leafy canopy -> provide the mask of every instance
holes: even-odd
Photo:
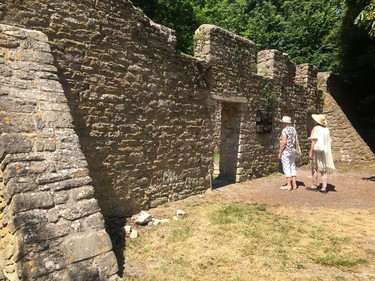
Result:
[[[375,1],[371,1],[371,2],[367,4],[364,8],[355,19],[355,24],[359,26],[361,26],[367,29],[369,33],[370,37],[375,37]]]
[[[336,41],[342,15],[344,0],[289,0],[285,1],[277,0],[264,0],[260,1],[252,0],[133,0],[134,4],[142,8],[149,17],[155,21],[176,30],[177,38],[177,48],[184,52],[193,54],[193,34],[200,24],[207,23],[216,25],[254,41],[258,50],[273,48],[288,53],[291,59],[297,63],[309,62],[323,69],[335,70],[338,65],[338,49]]]

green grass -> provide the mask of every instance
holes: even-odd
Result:
[[[179,242],[184,241],[190,237],[193,231],[193,229],[189,226],[181,226],[183,227],[178,227],[172,230],[172,231],[168,237],[167,236],[167,241],[166,239],[167,244],[172,244],[176,242]]]
[[[316,234],[314,232],[314,239],[311,243],[313,249],[309,257],[315,262],[324,265],[328,266],[343,267],[353,267],[362,264],[368,263],[368,260],[366,258],[360,257],[353,251],[355,250],[346,246],[351,244],[351,238],[346,236],[341,237],[337,236],[331,236],[327,238],[315,236]]]
[[[126,242],[125,257],[142,268],[146,263],[147,269],[143,276],[133,276],[131,280],[149,281],[154,280],[178,281],[193,280],[201,281],[216,280],[271,280],[275,281],[292,280],[316,280],[343,281],[350,280],[350,273],[356,271],[357,266],[367,266],[371,268],[375,261],[370,252],[366,250],[365,243],[355,239],[363,226],[374,229],[367,224],[354,225],[357,220],[348,223],[351,217],[338,211],[335,219],[324,221],[313,219],[310,208],[298,207],[298,211],[261,204],[244,204],[240,202],[215,202],[187,201],[184,207],[177,207],[184,209],[188,215],[166,224],[149,227],[137,239]],[[362,219],[372,221],[372,215],[363,215]],[[320,210],[316,209],[314,213],[319,214]],[[331,211],[331,217],[336,215]]]
[[[220,154],[218,153],[217,152],[214,156],[214,161],[215,163],[219,163],[220,159]]]

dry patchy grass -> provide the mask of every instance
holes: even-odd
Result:
[[[178,208],[184,209],[187,214],[179,220],[156,226],[148,226],[140,230],[140,237],[134,240],[127,239],[125,251],[125,269],[124,280],[160,281],[209,280],[247,280],[306,280],[310,281],[329,280],[349,281],[356,280],[375,280],[375,240],[374,209],[334,209],[285,206],[268,206],[264,204],[255,204],[247,205],[240,202],[211,202],[203,197],[194,197],[151,210],[150,213],[155,217],[171,217]]]

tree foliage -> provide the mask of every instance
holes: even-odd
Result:
[[[142,8],[149,17],[155,21],[176,30],[178,41],[177,46],[182,52],[193,53],[193,35],[195,30],[200,24],[207,23],[216,25],[254,41],[258,50],[274,48],[287,53],[296,63],[309,62],[323,69],[335,70],[338,65],[338,48],[335,44],[342,14],[344,0],[288,0],[284,1],[278,0],[264,0],[260,1],[252,0],[133,0],[135,4]]]
[[[370,1],[359,14],[356,18],[355,20],[355,24],[364,27],[368,30],[370,37],[375,37],[375,1]]]
[[[340,75],[346,79],[358,89],[357,93],[360,103],[360,120],[361,122],[375,125],[375,117],[373,108],[375,107],[375,97],[374,93],[375,85],[375,38],[370,36],[366,26],[356,24],[358,17],[368,6],[372,0],[346,0],[346,7],[340,33],[340,40],[339,44],[340,48],[340,67],[339,71]]]
[[[177,49],[178,49],[187,53],[193,53],[193,37],[194,31],[198,28],[200,24],[197,19],[192,5],[189,1],[179,0],[131,0],[134,4],[142,9],[149,18],[156,22],[164,25],[176,31],[177,43]]]
[[[310,62],[320,68],[334,70],[338,67],[338,48],[335,43],[342,16],[343,0],[317,0],[313,1],[303,0],[289,0],[285,1],[275,0],[265,0],[261,1],[245,0],[232,1],[228,0],[224,1],[204,1],[205,5],[199,10],[199,20],[206,19],[206,21],[220,26],[228,30],[255,41],[258,50],[274,48],[287,53],[297,63]]]
[[[285,26],[283,34],[284,44],[281,48],[290,55],[296,63],[310,62],[321,69],[336,70],[339,63],[338,58],[339,49],[336,43],[337,36],[342,16],[343,0],[327,0],[304,1],[292,0],[290,1],[285,1],[282,8],[285,20]]]

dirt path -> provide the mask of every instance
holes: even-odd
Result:
[[[375,207],[375,163],[370,163],[363,165],[338,165],[337,173],[329,180],[328,194],[306,190],[307,186],[311,185],[311,177],[309,167],[302,167],[298,169],[298,173],[297,180],[299,184],[298,190],[291,191],[279,189],[285,182],[284,178],[281,174],[276,176],[271,176],[241,183],[228,185],[217,188],[210,192],[211,195],[218,196],[225,200],[242,200],[248,203],[265,203],[275,205],[288,205],[315,206],[335,208],[368,208]]]

